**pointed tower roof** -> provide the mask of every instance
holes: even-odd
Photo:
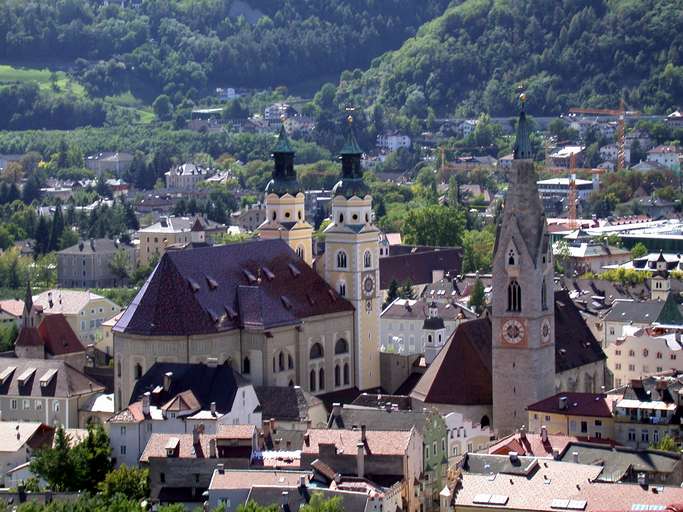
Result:
[[[663,254],[663,250],[661,249],[660,248],[660,252],[657,260],[656,261],[657,263],[661,262],[665,262],[666,264],[666,260]]]
[[[30,313],[33,308],[32,292],[30,283],[30,279],[27,279],[27,285],[25,298],[24,303],[26,310]]]
[[[529,136],[529,126],[526,117],[525,107],[526,99],[526,95],[521,93],[520,97],[521,109],[517,126],[516,138],[513,148],[513,159],[517,160],[528,159],[533,159],[533,154]]]
[[[355,196],[362,198],[369,194],[369,188],[363,179],[363,172],[361,166],[361,159],[363,152],[357,141],[353,127],[353,117],[349,115],[347,119],[347,128],[344,145],[340,152],[340,157],[342,165],[342,173],[341,180],[333,187],[332,194],[334,196],[342,195],[347,198]]]
[[[280,196],[287,194],[295,195],[303,190],[302,189],[297,179],[296,173],[294,169],[294,151],[291,145],[283,124],[281,126],[277,141],[273,149],[272,155],[274,163],[272,178],[267,185],[265,191],[266,194],[274,193]]]

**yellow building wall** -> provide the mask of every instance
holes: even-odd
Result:
[[[548,434],[561,434],[571,436],[586,436],[610,439],[614,439],[614,422],[613,418],[606,418],[587,416],[578,416],[561,414],[547,413],[536,411],[529,411],[529,432],[540,433],[542,425],[546,427]],[[586,422],[586,432],[582,431],[582,422]]]

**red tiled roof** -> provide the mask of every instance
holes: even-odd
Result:
[[[501,440],[489,448],[488,454],[507,455],[511,452],[515,452],[521,456],[552,457],[555,450],[561,455],[569,444],[575,442],[583,442],[588,441],[595,443],[614,444],[609,440],[597,439],[591,438],[570,436],[558,434],[549,434],[545,443],[539,433],[526,433],[525,438],[523,438],[518,434],[511,435]]]
[[[585,393],[569,392],[567,393],[559,393],[528,406],[527,410],[536,412],[550,413],[577,416],[599,417],[612,418],[612,412],[607,400],[607,395],[603,393]],[[560,409],[560,397],[566,397],[566,409]]]
[[[183,335],[222,332],[250,325],[264,328],[299,324],[304,318],[331,313],[354,311],[351,303],[341,297],[312,269],[298,258],[294,252],[281,240],[261,240],[228,245],[165,253],[157,267],[114,328],[116,331],[147,335]]]
[[[44,340],[45,347],[47,352],[52,355],[60,355],[80,352],[84,352],[85,348],[74,332],[64,315],[60,314],[45,315],[40,324],[38,330],[42,339]]]
[[[313,454],[319,454],[319,444],[331,444],[336,446],[338,452],[355,456],[357,452],[357,446],[361,439],[362,432],[358,430],[344,430],[308,429],[309,442],[303,444],[302,453]],[[366,435],[366,455],[404,455],[414,431],[387,431],[367,430]]]
[[[6,300],[0,301],[0,310],[1,310],[13,316],[17,317],[21,317],[23,313],[24,303],[22,300],[8,299],[10,300]]]
[[[255,425],[245,424],[247,425],[228,425],[222,424],[218,426],[218,430],[216,436],[217,439],[241,439],[245,440],[254,438],[256,428]]]

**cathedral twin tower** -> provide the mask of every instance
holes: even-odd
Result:
[[[330,223],[324,231],[325,252],[314,264],[312,242],[313,227],[305,220],[305,194],[297,179],[294,167],[294,152],[283,125],[273,152],[274,165],[272,178],[265,191],[266,219],[258,229],[259,236],[263,239],[282,239],[309,265],[315,267],[329,285],[354,306],[355,383],[360,390],[380,387],[379,364],[379,317],[380,313],[379,278],[379,231],[374,224],[372,209],[372,198],[367,185],[364,181],[361,165],[362,152],[353,133],[352,120],[349,116],[345,143],[340,153],[342,170],[341,177],[332,190]]]

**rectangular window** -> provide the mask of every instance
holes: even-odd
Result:
[[[12,399],[11,402],[11,409],[16,410],[18,406],[17,401],[16,399]]]
[[[23,402],[23,409],[26,410],[30,409],[31,408],[31,404],[30,400],[26,399],[24,399]]]
[[[635,371],[635,365],[631,364],[629,364],[629,371]]]
[[[602,420],[595,420],[595,426],[597,427],[602,426]]]
[[[425,446],[425,459],[429,459],[429,446]]]
[[[126,434],[126,426],[121,426],[120,429],[120,434],[121,436],[125,436]]]
[[[615,350],[615,355],[620,356],[621,354],[621,350]]]
[[[649,442],[649,432],[646,430],[642,430],[641,433],[641,441],[645,442]]]
[[[635,441],[636,437],[636,435],[635,430],[629,430],[628,435],[628,440],[631,441]]]
[[[164,484],[166,480],[165,477],[165,473],[161,472],[159,476],[160,480],[160,483]]]
[[[610,335],[614,335],[615,333],[615,331],[614,327],[610,327],[609,329]]]
[[[120,448],[120,454],[122,455],[126,455],[126,445],[121,445]]]
[[[42,405],[43,405],[41,400],[35,400],[35,409],[38,410],[42,410]]]
[[[585,421],[581,421],[581,432],[583,433],[587,433],[588,431],[587,422]]]
[[[616,363],[615,365],[615,369],[617,370],[621,370],[621,363]]]
[[[545,416],[545,421],[550,421],[550,416],[548,415]]]

